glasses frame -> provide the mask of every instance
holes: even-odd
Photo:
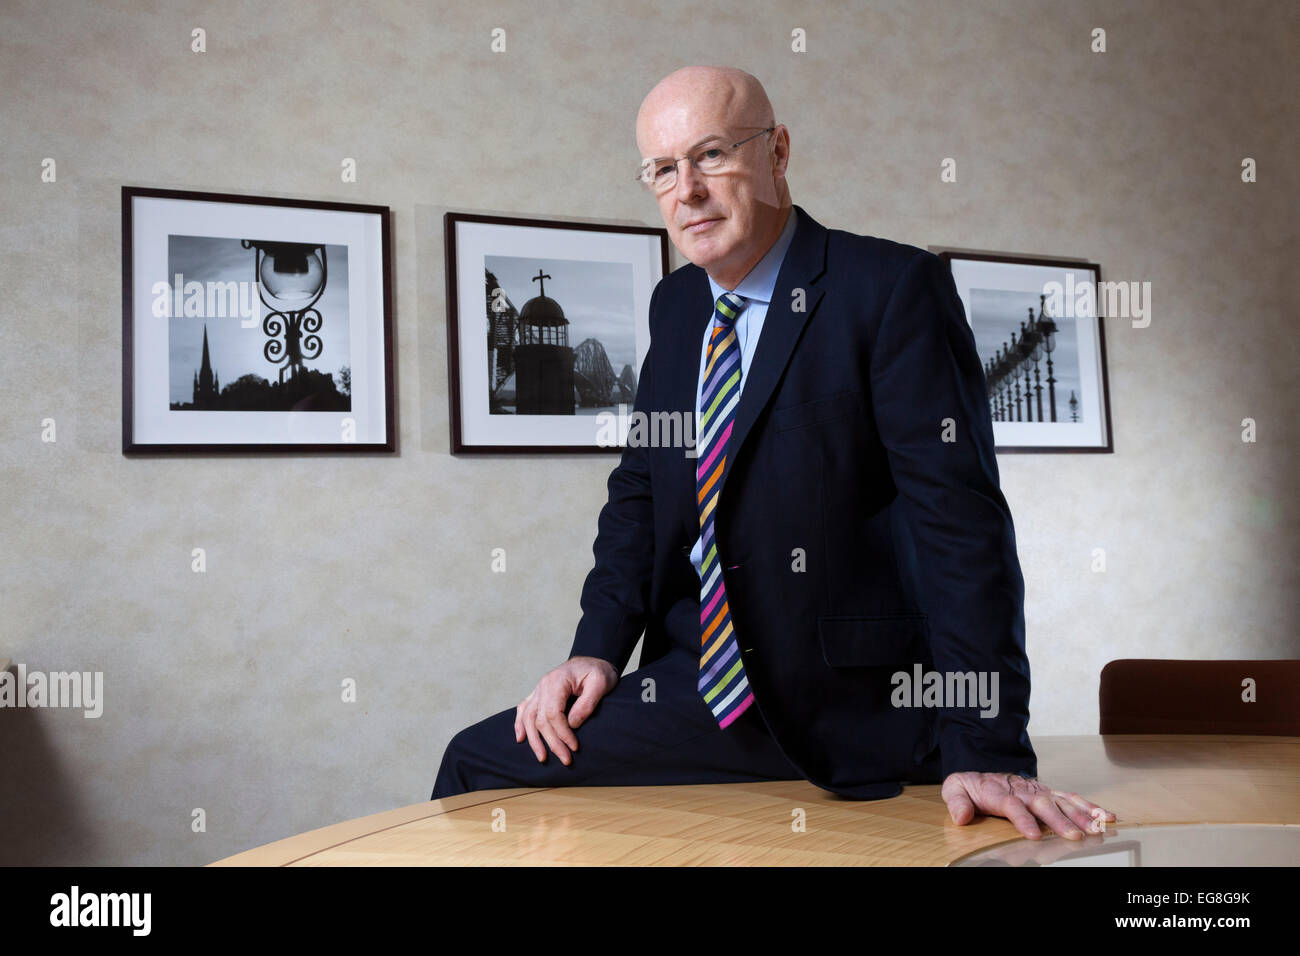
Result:
[[[667,157],[647,160],[642,163],[635,181],[641,184],[650,192],[655,195],[662,195],[676,186],[677,167],[683,160],[687,160],[703,175],[712,175],[700,169],[696,159],[690,154],[674,159]],[[656,187],[652,179],[646,180],[646,170],[652,165],[656,167],[660,164],[672,161],[673,168],[673,184],[660,188]],[[726,150],[728,155],[750,141],[767,133],[772,133],[778,126],[774,125],[761,130],[754,134],[722,148]],[[699,147],[696,151],[703,151],[704,147]],[[721,148],[716,146],[708,148],[714,149]]]

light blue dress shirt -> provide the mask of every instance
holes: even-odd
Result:
[[[797,217],[792,206],[782,232],[771,248],[734,289],[728,291],[708,276],[714,303],[726,291],[733,292],[749,300],[734,324],[741,350],[741,374],[740,389],[743,393],[753,355],[759,339],[782,262],[793,238]],[[696,433],[699,440],[700,399],[713,323],[712,318],[706,324],[702,343],[696,394],[695,411]],[[698,535],[690,554],[690,560],[699,576],[702,562],[702,542]]]

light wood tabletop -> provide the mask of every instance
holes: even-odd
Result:
[[[481,791],[417,804],[313,830],[217,861],[214,866],[526,865],[944,865],[977,850],[1020,837],[1005,819],[982,816],[962,827],[952,823],[936,785],[907,785],[897,798],[869,801],[847,800],[804,781],[772,781],[763,783],[640,787],[575,787]],[[1221,735],[1112,735],[1034,737],[1040,780],[1056,789],[1075,792],[1117,814],[1108,835],[1136,825],[1187,823],[1300,824],[1300,737]]]

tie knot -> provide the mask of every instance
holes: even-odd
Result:
[[[715,316],[721,324],[729,326],[734,323],[748,301],[744,297],[731,292],[724,292],[717,300],[715,304]]]

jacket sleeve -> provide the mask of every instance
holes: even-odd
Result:
[[[621,675],[646,625],[654,559],[654,525],[652,489],[648,447],[627,445],[608,480],[608,499],[599,513],[597,536],[593,545],[595,564],[585,579],[580,601],[582,613],[569,656],[591,656],[608,660]],[[633,410],[647,415],[654,406],[653,385],[655,355],[654,332],[659,285],[655,287],[649,307],[651,341],[639,375]]]
[[[998,675],[997,716],[980,717],[980,706],[940,708],[937,727],[943,776],[960,771],[1037,773],[1036,760],[1027,732],[1030,676],[1024,641],[1024,588],[1011,514],[1000,488],[985,374],[947,263],[924,250],[908,261],[886,304],[869,363],[874,416],[916,550],[921,608],[928,618],[934,666],[941,673],[972,672]]]

